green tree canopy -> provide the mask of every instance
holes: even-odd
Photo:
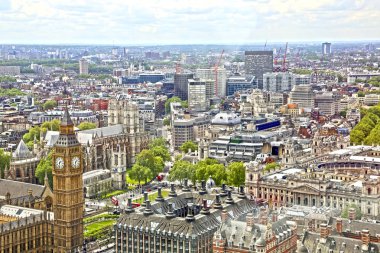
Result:
[[[229,164],[227,168],[227,181],[229,185],[236,186],[240,186],[245,184],[245,167],[243,162],[233,162]]]
[[[182,101],[179,97],[175,96],[173,97],[172,97],[167,100],[166,99],[165,106],[165,111],[168,115],[169,114],[171,109],[170,108],[170,104],[174,102],[182,102]]]
[[[205,181],[211,176],[215,182],[215,184],[219,186],[227,180],[227,175],[226,170],[223,164],[220,164],[217,160],[209,158],[200,161],[196,166],[196,179],[200,181],[205,180]]]
[[[53,185],[52,168],[52,152],[49,152],[48,156],[41,159],[37,167],[35,172],[35,176],[40,184],[44,184],[45,172],[47,173],[48,178],[50,187],[53,189]]]
[[[265,171],[270,171],[274,169],[279,166],[278,163],[274,162],[266,164],[266,166],[264,168]]]
[[[49,100],[47,101],[43,104],[43,108],[44,110],[48,110],[52,109],[57,106],[57,101],[53,100]]]
[[[153,155],[157,157],[161,157],[165,163],[165,161],[170,161],[170,154],[167,148],[163,146],[157,146],[150,149],[152,151]]]
[[[359,220],[361,219],[362,215],[362,213],[360,207],[354,204],[350,204],[352,205],[347,206],[342,210],[341,217],[344,218],[348,218],[348,212],[350,208],[354,208],[356,211],[356,219]]]
[[[78,126],[79,129],[82,130],[87,130],[96,128],[96,124],[91,122],[81,122]]]
[[[164,126],[170,126],[170,122],[169,118],[164,118],[163,123]]]
[[[44,129],[44,132],[48,130],[53,131],[59,131],[60,124],[60,120],[56,119],[53,119],[55,120],[44,122],[41,126],[41,128]]]
[[[6,153],[3,149],[0,149],[0,178],[4,178],[4,171],[6,166],[9,170],[10,165],[11,155],[10,153]]]
[[[167,142],[166,141],[163,137],[158,137],[160,138],[156,138],[152,140],[149,144],[149,148],[157,147],[157,146],[161,147],[165,147],[167,146]]]
[[[190,149],[193,152],[198,149],[198,145],[192,141],[187,141],[181,145],[180,150],[185,153],[187,153]]]
[[[156,157],[152,151],[153,150],[145,150],[147,149],[143,150],[137,155],[136,159],[136,163],[140,165],[148,168],[151,170],[152,174],[153,177],[158,175],[159,173],[163,171],[164,165],[164,161],[161,157],[157,156]]]
[[[188,179],[194,183],[195,181],[195,166],[191,163],[189,161],[179,160],[175,162],[174,162],[173,166],[169,173],[169,178],[168,176],[169,181],[176,181],[176,180],[180,181],[180,184],[182,184],[184,179]]]
[[[141,184],[142,180],[143,181],[147,182],[152,176],[151,170],[147,167],[143,166],[139,164],[134,164],[132,168],[128,173],[129,177],[133,180],[137,181],[140,186]]]

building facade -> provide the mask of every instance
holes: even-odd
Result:
[[[192,110],[202,112],[202,111],[206,111],[209,109],[210,105],[210,99],[213,97],[214,93],[214,85],[215,81],[213,80],[197,79],[189,79],[188,82],[188,101],[189,109]]]
[[[82,58],[82,59],[79,60],[79,74],[81,74],[88,75],[89,73],[89,64],[87,60]]]
[[[314,108],[314,94],[310,85],[298,85],[294,86],[289,95],[289,103],[293,103],[297,104],[300,108]]]
[[[196,77],[201,79],[212,80],[214,81],[214,86],[213,95],[220,97],[222,97],[226,96],[226,82],[227,76],[226,69],[217,67],[217,71],[215,68],[207,69],[197,69],[196,72]]]
[[[263,88],[263,74],[265,73],[269,73],[273,72],[273,51],[245,51],[245,75],[248,77],[255,77],[258,81],[258,88],[261,89]]]
[[[188,81],[189,79],[193,79],[194,75],[191,73],[176,73],[174,76],[174,95],[180,98],[184,101],[184,100],[188,100]]]
[[[264,73],[263,76],[263,89],[269,91],[277,92],[290,91],[292,90],[293,86],[303,84],[310,84],[310,76],[306,75],[299,75],[288,72],[277,72],[275,73]]]

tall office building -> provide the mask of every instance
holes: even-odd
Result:
[[[265,73],[263,76],[263,89],[269,91],[280,92],[287,91],[291,91],[294,85],[306,84],[310,84],[310,75],[299,75],[287,72],[278,72],[274,73]]]
[[[82,74],[88,74],[89,72],[89,65],[88,61],[82,58],[81,60],[80,58],[79,65],[79,73]]]
[[[326,55],[327,54],[331,54],[332,50],[331,52],[331,43],[327,42],[323,43],[322,44],[322,54]]]
[[[314,94],[311,86],[309,85],[295,85],[289,95],[289,103],[293,103],[298,104],[299,108],[314,108]]]
[[[223,97],[226,96],[226,84],[227,76],[226,69],[222,68],[218,68],[217,73],[215,72],[215,68],[210,68],[212,69],[197,69],[196,72],[196,76],[197,78],[213,80],[215,81],[217,78],[217,82],[215,82],[215,92],[214,94],[219,97]]]
[[[196,111],[205,111],[209,108],[210,104],[210,98],[212,98],[214,94],[214,89],[215,81],[213,80],[208,80],[202,79],[196,78],[198,79],[189,79],[188,82],[188,101],[189,109]]]
[[[187,100],[188,98],[188,80],[193,78],[193,74],[191,73],[176,73],[174,76],[174,93],[175,95],[183,100]]]
[[[324,92],[315,95],[315,107],[318,108],[320,113],[324,115],[333,115],[338,114],[339,107],[339,103],[338,100],[340,97],[336,94],[332,92]]]
[[[247,77],[250,77],[255,76],[255,77],[258,81],[258,88],[262,90],[263,84],[263,74],[269,72],[269,73],[273,72],[273,51],[245,51],[245,73]]]

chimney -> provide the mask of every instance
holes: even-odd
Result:
[[[342,220],[341,218],[337,218],[336,221],[336,229],[337,233],[341,234],[343,231],[343,225]]]
[[[132,206],[132,199],[130,198],[128,198],[127,207],[125,210],[126,213],[130,213],[134,212],[134,210]]]
[[[214,209],[223,209],[223,207],[220,200],[220,195],[218,194],[217,193],[213,206]]]
[[[169,197],[176,197],[177,195],[175,190],[175,186],[172,182],[171,187],[171,189],[169,193]]]
[[[201,183],[201,188],[199,192],[200,195],[203,195],[207,193],[205,180],[202,180]]]
[[[272,220],[273,224],[275,222],[277,222],[278,218],[277,212],[272,212]]]
[[[145,215],[149,215],[153,214],[153,212],[151,208],[151,205],[149,200],[146,200],[146,202],[145,206],[146,206],[143,213]]]
[[[202,203],[203,201],[202,209],[200,213],[206,215],[210,214],[209,207],[207,205],[207,200],[205,199],[203,199]]]
[[[348,212],[348,216],[349,220],[350,220],[352,221],[356,219],[356,209],[354,208],[349,208]]]
[[[173,212],[173,208],[172,204],[169,204],[168,208],[168,212],[167,212],[165,217],[168,219],[171,219],[176,217],[175,213]]]
[[[188,186],[188,180],[186,177],[184,180],[184,186],[182,190],[184,192],[190,192],[190,188]]]
[[[221,213],[221,219],[222,223],[227,221],[228,215],[227,211],[225,210],[224,209]]]
[[[364,228],[361,232],[362,249],[362,250],[366,252],[366,250],[367,252],[369,247],[370,237],[369,230],[365,229]]]
[[[223,182],[221,189],[221,195],[222,197],[227,196],[226,186]]]
[[[188,203],[188,210],[187,215],[185,219],[187,220],[185,221],[191,222],[195,220],[195,218],[193,214],[193,203]]]
[[[162,191],[161,187],[158,187],[157,199],[156,197],[155,201],[159,202],[163,202],[164,200],[163,196],[162,195]]]
[[[247,198],[246,197],[244,190],[244,186],[240,186],[239,189],[239,193],[238,198],[243,199]]]
[[[28,189],[28,194],[29,196],[33,196],[33,192],[32,189]]]
[[[141,204],[141,206],[145,207],[146,206],[146,202],[148,199],[148,193],[146,192],[144,192],[144,200]]]
[[[254,217],[253,213],[248,213],[246,217],[247,230],[249,226],[249,228],[252,228],[248,231],[251,231],[254,225]]]
[[[324,224],[320,224],[320,239],[321,237],[320,241],[321,243],[325,243],[328,236],[328,229],[327,224],[323,223]]]
[[[228,190],[227,193],[227,197],[225,201],[226,204],[233,204],[234,202],[233,197],[232,199],[232,194],[231,190]]]

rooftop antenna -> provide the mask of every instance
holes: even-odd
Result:
[[[266,49],[267,43],[267,39],[264,46],[264,51]]]

